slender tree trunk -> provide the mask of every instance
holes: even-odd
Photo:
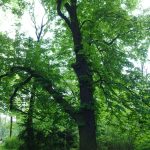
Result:
[[[13,121],[13,117],[11,115],[10,120],[10,139],[12,137],[12,133]]]
[[[31,93],[30,102],[29,103],[29,107],[27,119],[27,137],[28,137],[27,141],[27,145],[28,149],[30,149],[34,150],[35,148],[35,141],[34,136],[33,121],[33,116],[34,102],[35,87],[33,87]]]

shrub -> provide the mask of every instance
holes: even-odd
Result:
[[[21,141],[16,137],[10,137],[12,138],[8,138],[5,140],[4,147],[8,150],[17,150],[19,147],[21,143]]]

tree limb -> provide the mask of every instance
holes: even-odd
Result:
[[[32,79],[32,76],[30,76],[27,78],[22,82],[17,85],[13,93],[10,98],[10,110],[12,110],[13,106],[13,100],[17,93],[20,88],[21,88],[26,84]]]
[[[93,23],[93,21],[88,19],[89,20],[85,20],[81,23],[80,28],[81,29],[82,28],[84,24],[88,22]]]
[[[36,79],[40,84],[48,93],[52,95],[55,101],[62,106],[62,107],[66,113],[68,113],[75,121],[77,118],[76,112],[77,113],[76,109],[69,104],[64,98],[64,94],[63,96],[62,91],[60,91],[54,87],[54,86],[51,80],[49,80],[45,78],[39,73],[31,69],[31,68],[19,66],[15,66],[17,67],[13,67],[12,66],[11,71],[15,72],[22,71],[26,72]]]
[[[70,29],[71,29],[71,24],[69,19],[63,14],[61,10],[62,0],[57,0],[57,12],[60,17],[66,22]]]
[[[21,113],[23,115],[28,115],[28,113],[22,110],[15,107],[13,109],[17,112]],[[41,116],[37,117],[37,113],[36,115],[33,115],[33,119],[37,119],[39,121],[46,122],[50,122],[43,119],[45,118],[41,118],[39,117]]]
[[[33,12],[30,12],[31,19],[35,29],[36,39],[37,37],[37,42],[39,42],[41,38],[43,31],[44,27],[46,26],[47,22],[45,24],[44,21],[45,14],[43,15],[40,26],[37,25],[36,18],[34,13],[34,9],[35,5],[34,7],[34,1],[31,7],[31,11],[33,8]]]
[[[1,79],[8,76],[12,75],[12,73],[8,72],[5,74],[0,75],[0,79]]]
[[[103,40],[103,42],[109,46],[113,44],[120,36],[120,34],[119,34],[109,42],[107,42]]]

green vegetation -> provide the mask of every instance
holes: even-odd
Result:
[[[150,38],[150,10],[145,10],[138,15],[133,13],[139,2],[138,0],[57,0],[41,0],[27,1],[23,0],[9,1],[2,0],[0,3],[1,10],[7,14],[11,12],[15,17],[14,32],[16,33],[13,38],[4,32],[0,32],[0,112],[4,114],[9,114],[9,120],[6,124],[4,118],[0,119],[0,135],[4,142],[0,146],[1,149],[22,150],[122,150],[150,150],[150,94],[150,74],[146,71],[145,64],[148,60],[148,53]],[[21,20],[22,14],[29,12],[29,17],[34,27],[35,36],[29,35],[21,30],[23,26]],[[38,8],[41,15],[36,15],[36,8],[37,2],[42,9]],[[16,117],[16,122],[12,120]]]
[[[5,140],[4,148],[8,150],[16,150],[20,147],[18,146],[22,143],[15,137],[12,137]]]

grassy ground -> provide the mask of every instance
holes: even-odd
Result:
[[[17,150],[15,149],[7,149],[3,146],[5,145],[0,144],[0,150]]]
[[[7,150],[5,149],[3,144],[0,144],[0,150]]]

